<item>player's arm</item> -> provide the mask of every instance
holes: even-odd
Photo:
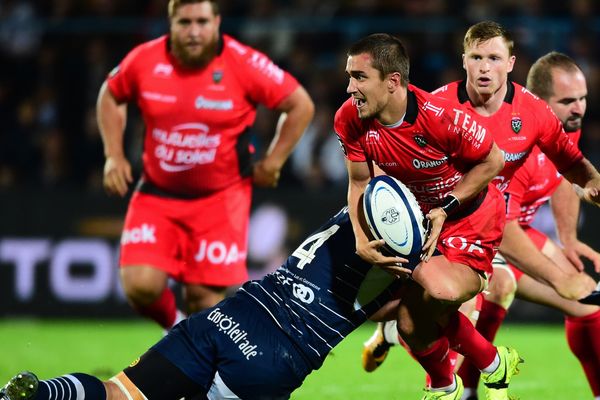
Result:
[[[104,147],[104,154],[106,159],[104,167],[104,186],[106,191],[110,194],[117,194],[123,197],[127,192],[128,186],[133,180],[131,166],[124,153],[124,146],[123,141],[126,122],[127,108],[126,104],[119,104],[108,88],[106,80],[102,86],[99,93],[96,106],[98,124]]]
[[[577,228],[580,205],[580,200],[572,185],[563,179],[560,184],[552,195],[550,203],[556,226],[558,237],[563,247],[563,252],[569,260],[579,271],[583,271],[584,267],[580,257],[586,257],[593,262],[597,272],[600,272],[600,254],[589,246],[579,240],[577,236]]]
[[[555,289],[558,294],[565,298],[575,300],[583,297],[590,293],[596,286],[595,282],[587,275],[579,273],[569,274],[557,267],[552,265],[552,261],[542,254],[535,245],[519,224],[517,219],[507,221],[504,230],[503,239],[499,249],[503,256],[510,262],[516,265],[522,270],[533,278],[549,285]]]
[[[349,179],[348,196],[348,208],[350,219],[351,220],[356,243],[356,252],[362,259],[371,264],[382,267],[387,266],[393,266],[408,262],[408,260],[398,257],[391,257],[383,255],[379,249],[385,244],[385,240],[370,240],[367,236],[363,218],[362,217],[362,199],[366,186],[371,178],[369,167],[367,162],[354,162],[346,159]],[[403,272],[410,272],[410,269]]]
[[[434,251],[444,223],[450,211],[474,197],[483,190],[494,177],[501,171],[504,166],[504,159],[501,152],[494,142],[492,148],[485,158],[480,162],[472,167],[462,178],[457,184],[441,207],[434,208],[426,216],[431,222],[431,231],[423,248],[423,260],[429,260]],[[455,206],[450,203],[450,196],[454,197],[458,203]]]
[[[277,124],[276,131],[264,158],[255,164],[253,174],[254,183],[258,186],[267,187],[275,187],[279,181],[280,171],[296,144],[299,140],[313,117],[314,113],[314,105],[312,100],[309,95],[303,87],[300,86],[295,90],[280,103],[276,109],[281,113]]]

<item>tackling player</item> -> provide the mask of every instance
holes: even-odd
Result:
[[[247,280],[246,264],[247,240],[252,184],[269,188],[277,185],[281,168],[313,116],[314,106],[308,94],[293,77],[278,67],[265,55],[219,32],[221,18],[217,0],[170,0],[168,7],[170,34],[135,47],[110,74],[100,90],[97,105],[98,120],[105,151],[104,186],[109,193],[124,196],[133,180],[130,164],[124,153],[123,139],[128,103],[135,103],[140,108],[145,126],[143,172],[130,201],[121,240],[120,261],[122,284],[129,301],[139,313],[154,320],[167,330],[176,322],[177,312],[174,295],[167,283],[169,277],[183,283],[186,311],[191,313],[213,305],[223,298],[227,287]],[[276,109],[281,115],[277,130],[264,158],[253,165],[253,149],[249,130],[255,119],[258,103]]]
[[[167,335],[137,360],[114,377],[104,382],[88,374],[75,373],[40,382],[32,373],[22,373],[13,378],[0,392],[1,400],[117,400],[146,399],[177,400],[183,398],[238,399],[251,400],[288,399],[293,390],[299,387],[307,375],[321,366],[329,352],[349,334],[369,318],[395,297],[402,281],[395,276],[363,261],[356,253],[353,228],[347,209],[343,209],[304,241],[278,270],[265,276],[262,280],[246,282],[236,294],[213,307],[193,315],[170,330]]]
[[[351,96],[336,113],[334,127],[346,155],[349,178],[348,205],[354,228],[357,253],[367,262],[391,270],[412,273],[411,278],[402,289],[402,300],[397,312],[399,331],[415,358],[431,377],[431,387],[427,389],[424,399],[456,399],[462,394],[462,383],[453,373],[447,354],[450,347],[457,348],[483,371],[487,389],[492,399],[508,399],[507,386],[520,360],[516,351],[502,347],[496,348],[477,333],[469,320],[457,311],[461,303],[473,297],[485,287],[493,256],[501,239],[504,222],[504,200],[498,189],[489,183],[504,166],[501,154],[480,117],[444,99],[436,97],[408,83],[409,61],[403,45],[397,38],[386,34],[375,34],[364,38],[352,45],[348,53],[346,71],[350,77],[347,91]],[[380,251],[383,241],[370,241],[357,222],[360,199],[370,178],[382,173],[396,177],[410,188],[432,225],[431,232],[424,246],[422,260],[413,272],[401,266],[408,260],[383,255]]]

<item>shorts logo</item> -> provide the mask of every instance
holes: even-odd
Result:
[[[515,133],[519,133],[522,127],[522,121],[520,117],[512,117],[511,122],[511,126],[513,130]]]
[[[245,260],[246,256],[246,252],[240,252],[236,243],[228,245],[220,241],[207,242],[206,240],[201,240],[199,246],[198,251],[194,257],[196,261],[200,262],[206,260],[212,264],[223,264],[227,265]]]
[[[233,318],[221,312],[220,308],[217,307],[207,315],[207,319],[215,324],[219,331],[231,340],[235,344],[245,357],[247,360],[258,355],[257,345],[253,345],[248,339],[248,333],[244,330],[240,328],[240,324],[236,322]]]
[[[314,294],[313,290],[306,286],[302,284],[294,283],[292,287],[293,289],[293,295],[302,302],[308,304],[312,303],[314,299]]]
[[[157,242],[155,234],[156,228],[155,226],[144,223],[139,227],[124,230],[121,239],[121,245],[144,243],[155,243]]]
[[[485,254],[481,246],[481,240],[476,240],[475,242],[469,241],[462,237],[458,237],[452,236],[443,240],[444,245],[455,249],[464,250],[470,253],[479,252],[477,253]]]

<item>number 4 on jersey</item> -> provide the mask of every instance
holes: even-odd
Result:
[[[333,225],[325,230],[316,233],[307,238],[292,254],[292,256],[297,258],[301,261],[296,265],[298,269],[303,269],[306,264],[310,264],[314,258],[317,250],[327,239],[337,232],[340,227],[339,225]]]

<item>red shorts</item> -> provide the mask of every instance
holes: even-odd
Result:
[[[505,223],[505,203],[503,195],[495,186],[489,185],[487,194],[481,205],[471,214],[458,220],[445,222],[438,243],[437,248],[449,261],[466,265],[474,269],[490,273],[492,272],[492,261],[500,244]]]
[[[525,232],[530,238],[538,249],[541,251],[545,244],[548,238],[545,234],[532,227],[528,225],[521,225],[521,226]],[[510,269],[510,270],[514,276],[516,283],[520,280],[524,272],[514,265],[510,263],[506,263]]]
[[[120,267],[150,265],[165,272],[179,282],[217,286],[229,286],[245,282],[248,278],[246,265],[248,230],[252,188],[250,180],[247,179],[223,190],[201,198],[191,200],[167,198],[138,192],[134,193],[130,202],[121,239]]]

